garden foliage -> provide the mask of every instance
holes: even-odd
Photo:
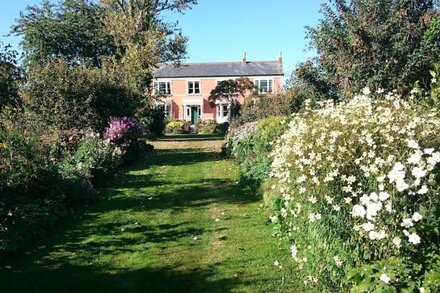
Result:
[[[317,110],[307,109],[292,116],[287,130],[277,142],[272,153],[272,169],[266,196],[272,199],[274,211],[271,221],[276,222],[291,242],[292,258],[309,290],[326,291],[338,291],[352,288],[353,292],[394,292],[439,289],[439,238],[440,203],[438,197],[440,174],[438,164],[440,160],[440,117],[436,109],[421,107],[411,96],[407,101],[394,93],[383,93],[383,89],[373,94],[367,87],[363,93],[346,102],[334,105],[333,101],[326,102]]]
[[[215,120],[199,120],[197,123],[196,128],[198,133],[201,134],[213,134],[216,132],[217,124]]]
[[[323,16],[318,25],[307,29],[310,44],[318,53],[316,58],[300,64],[296,71],[296,76],[303,82],[300,86],[310,93],[310,98],[349,98],[359,91],[366,85],[375,90],[382,88],[392,88],[397,90],[401,93],[408,94],[416,81],[420,81],[421,86],[428,88],[430,79],[429,71],[433,63],[437,62],[440,51],[440,39],[439,2],[431,0],[394,0],[386,1],[364,0],[336,0],[323,4],[322,9]]]
[[[47,63],[44,67],[35,67],[27,73],[29,82],[24,90],[25,100],[25,107],[34,117],[34,122],[42,126],[65,130],[74,128],[79,129],[93,129],[100,133],[105,127],[110,117],[114,116],[118,117],[133,116],[141,103],[143,97],[137,92],[132,90],[124,81],[124,77],[110,69],[99,69],[80,66],[72,68],[64,60],[60,59],[56,61]]]
[[[247,123],[233,130],[228,136],[228,146],[231,150],[233,156],[239,164],[239,170],[242,183],[258,187],[270,174],[271,159],[269,155],[272,150],[273,144],[278,137],[286,130],[288,117],[269,117],[256,122]]]
[[[186,121],[175,120],[168,122],[166,125],[166,131],[167,133],[180,134],[186,133],[188,130],[189,125],[188,124]]]
[[[43,235],[46,229],[52,226],[67,212],[69,208],[95,198],[95,187],[103,184],[109,175],[115,173],[123,161],[134,151],[140,147],[144,132],[142,125],[130,118],[112,119],[111,123],[103,137],[99,134],[89,130],[75,130],[52,132],[45,133],[37,128],[31,128],[23,129],[5,118],[1,121],[0,130],[0,260],[5,256],[22,248],[32,239]]]

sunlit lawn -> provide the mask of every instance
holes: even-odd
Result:
[[[301,290],[293,284],[293,264],[289,259],[288,245],[281,245],[278,238],[271,236],[274,232],[273,227],[267,223],[267,215],[259,197],[237,184],[238,178],[235,163],[216,152],[201,152],[193,150],[163,150],[145,154],[136,163],[109,182],[107,188],[100,191],[102,199],[85,210],[77,211],[74,217],[64,222],[41,242],[32,244],[28,254],[17,260],[11,261],[12,269],[0,269],[0,292],[38,291],[43,292],[248,292],[297,292]],[[205,141],[196,140],[191,143],[203,146]],[[276,259],[284,268],[273,266]]]

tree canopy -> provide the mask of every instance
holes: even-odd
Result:
[[[106,31],[102,21],[103,8],[96,4],[88,0],[65,0],[55,4],[45,0],[39,5],[28,6],[25,12],[20,12],[20,17],[17,22],[12,28],[11,33],[23,37],[21,44],[25,57],[25,64],[29,66],[44,63],[48,59],[63,58],[71,64],[81,64],[88,62],[95,66],[100,65],[100,58],[103,56],[109,56],[115,54],[115,44],[111,37]]]
[[[416,80],[427,87],[430,78],[429,71],[440,57],[440,26],[438,4],[437,0],[335,0],[322,6],[323,17],[317,26],[307,28],[311,46],[316,49],[319,57],[301,64],[296,71],[296,76],[308,85],[311,91],[330,98],[342,97],[368,86],[373,89],[384,88],[394,88],[402,93],[409,92]]]
[[[208,98],[212,106],[216,101],[221,100],[226,100],[232,103],[238,97],[243,97],[247,94],[245,93],[255,90],[255,86],[249,78],[245,77],[243,77],[236,79],[232,79],[221,81],[216,86],[211,92],[209,98]]]
[[[99,68],[104,63],[110,62],[115,66],[127,73],[128,77],[145,89],[150,80],[152,71],[159,62],[170,62],[177,63],[185,56],[187,39],[178,28],[176,24],[164,21],[161,14],[167,11],[176,11],[182,13],[196,3],[196,0],[102,0],[98,1],[86,0],[63,0],[55,4],[46,0],[40,5],[28,6],[26,12],[20,14],[20,18],[12,28],[11,34],[23,36],[22,46],[24,51],[26,65],[31,66],[44,64],[48,59],[56,59],[61,58],[67,61],[71,66],[88,64]]]
[[[21,72],[17,64],[17,52],[12,50],[11,51],[9,46],[4,46],[0,41],[0,109],[6,105],[18,106],[19,102],[18,87],[17,83],[21,76]]]

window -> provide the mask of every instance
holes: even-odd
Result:
[[[166,105],[165,106],[165,110],[164,108],[165,115],[168,119],[172,119],[172,105],[170,101],[167,101]]]
[[[171,94],[171,82],[154,82],[154,93],[157,95]]]
[[[224,105],[226,104],[222,105],[223,113],[223,117],[227,117],[229,113],[227,112],[229,112],[228,109],[228,105]]]
[[[255,80],[255,84],[257,87],[259,91],[259,93],[263,94],[268,93],[272,93],[273,81],[271,80]]]
[[[229,116],[229,108],[228,104],[218,104],[216,109],[217,111],[217,117],[220,118],[225,118]]]
[[[198,81],[188,81],[188,94],[200,94],[200,82]]]

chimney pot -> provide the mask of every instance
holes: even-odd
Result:
[[[247,63],[247,59],[246,52],[244,52],[243,55],[242,63],[245,64]]]
[[[283,61],[283,56],[281,51],[280,50],[279,57],[279,63],[282,63]]]

